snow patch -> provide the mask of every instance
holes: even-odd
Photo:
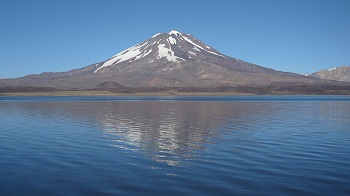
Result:
[[[195,43],[190,39],[185,36],[182,37],[186,40],[186,41],[190,43],[194,46],[196,46],[192,49],[199,51],[198,48],[210,53],[215,55],[224,57],[224,56],[214,52],[207,50]],[[209,46],[205,46],[209,49],[211,48]]]
[[[142,51],[141,52],[141,48],[147,44],[148,43],[146,40],[146,42],[138,44],[127,49],[115,55],[108,60],[101,66],[93,72],[95,73],[101,69],[105,67],[110,66],[116,63],[118,63],[129,60],[129,59],[134,58],[140,55]]]
[[[170,48],[171,45],[169,41],[169,39],[166,40]]]
[[[336,67],[326,70],[328,71],[332,71],[338,68]]]
[[[148,55],[153,51],[151,50],[149,50],[149,51],[145,53],[142,57],[144,57]]]
[[[202,47],[195,43],[190,39],[185,36],[182,37],[186,40],[186,41],[190,43],[194,46],[203,50],[206,50],[202,48]]]
[[[172,50],[165,47],[165,44],[161,44],[159,45],[158,46],[158,54],[157,59],[160,59],[164,57],[167,58],[168,61],[179,62],[179,60],[186,61],[183,59],[175,56],[173,51]]]
[[[196,47],[195,47],[192,49],[197,51],[200,52],[200,50]]]
[[[176,44],[176,39],[174,39],[174,38],[170,36],[169,38],[168,38],[171,44]]]
[[[143,50],[145,51],[141,53],[143,54],[141,54],[137,56],[136,56],[135,60],[141,59],[142,58],[146,56],[152,52],[152,50],[149,50],[147,53],[146,50]]]
[[[190,51],[188,52],[192,55],[196,55],[194,56],[198,55],[194,52]]]
[[[168,70],[172,71],[174,69],[172,68],[167,68],[169,67],[165,68],[161,71],[167,71]]]
[[[218,56],[224,57],[226,56],[221,55],[211,51],[205,50],[208,52]]]
[[[161,34],[162,33],[158,33],[154,35],[150,38],[153,38]]]

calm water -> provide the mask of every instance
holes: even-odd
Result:
[[[114,194],[143,195],[148,194],[219,195],[350,195],[350,96],[288,96],[282,97],[254,96],[252,97],[185,97],[180,99],[168,98],[141,97],[137,98],[131,97],[120,98],[102,97],[0,97],[0,195],[93,195]]]

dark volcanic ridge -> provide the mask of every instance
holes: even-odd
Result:
[[[167,89],[171,88],[180,89],[215,89],[223,87],[235,88],[240,86],[251,87],[286,86],[320,85],[327,86],[332,86],[337,85],[346,86],[346,84],[323,80],[318,78],[291,73],[278,71],[253,64],[234,58],[225,55],[221,53],[197,39],[191,35],[172,30],[168,33],[159,33],[153,36],[149,39],[125,50],[102,62],[93,64],[82,68],[64,72],[47,72],[40,74],[35,74],[13,79],[7,79],[1,80],[1,87],[22,87],[27,86],[51,88],[66,90],[96,89],[105,90],[123,90],[132,88],[137,89]]]
[[[95,89],[98,90],[122,90],[126,88],[125,86],[121,85],[116,82],[112,81],[107,81],[105,82],[104,82],[96,87]]]

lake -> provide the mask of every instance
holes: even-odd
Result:
[[[4,97],[0,98],[0,195],[164,195],[168,194],[187,195],[350,195],[350,96],[247,96],[225,97]]]

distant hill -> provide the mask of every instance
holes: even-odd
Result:
[[[117,83],[118,82],[111,81],[107,81],[105,82],[104,82],[100,84],[96,87],[96,89],[101,90],[118,90],[125,89],[125,87],[124,86]]]
[[[332,80],[341,81],[350,82],[350,66],[340,66],[342,67],[337,67],[325,70],[322,70],[311,74],[311,76],[313,76],[319,78],[328,80]]]

